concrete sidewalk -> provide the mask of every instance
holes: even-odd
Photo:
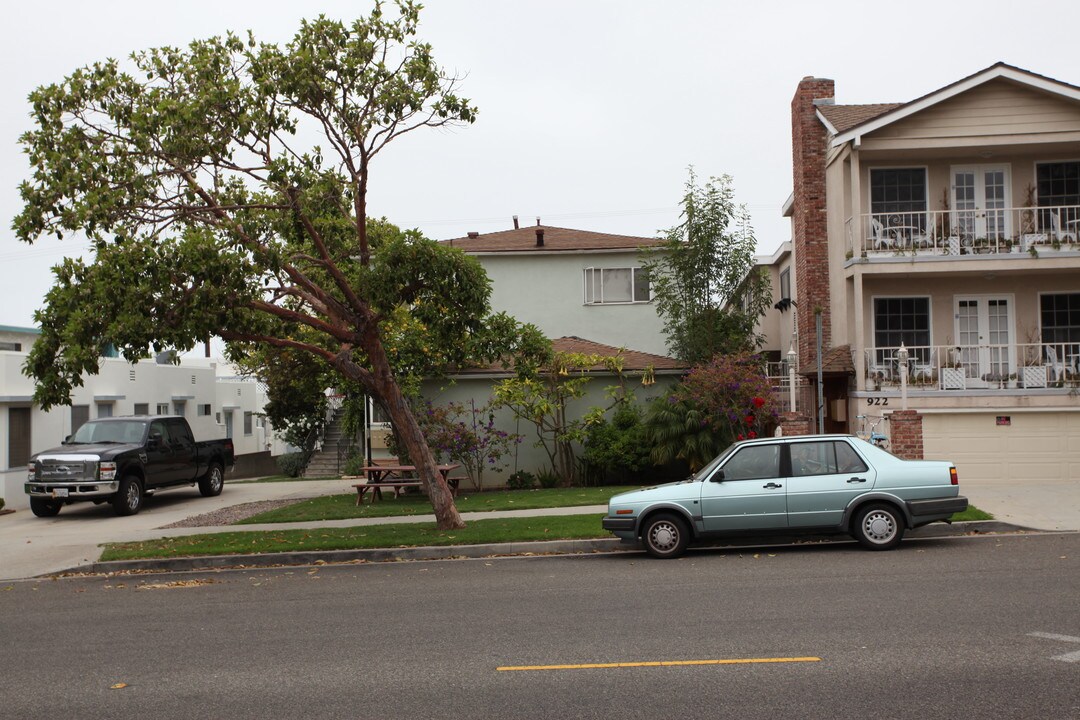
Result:
[[[117,517],[110,504],[83,503],[66,506],[56,518],[37,518],[27,508],[0,517],[0,579],[18,579],[52,573],[95,562],[100,556],[102,543],[161,537],[171,532],[159,528],[193,516],[243,503],[266,500],[297,499],[346,492],[351,489],[345,481],[337,479],[287,482],[259,483],[227,482],[221,496],[203,498],[196,487],[163,491],[148,499],[138,516]],[[192,534],[192,529],[187,529],[180,534]]]

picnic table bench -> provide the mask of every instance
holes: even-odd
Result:
[[[393,489],[395,499],[407,488],[419,488],[422,484],[416,476],[416,467],[409,465],[376,465],[360,468],[367,476],[366,482],[352,484],[357,493],[356,505],[361,506],[365,494],[371,490],[371,504],[377,499],[382,499],[382,489]],[[449,473],[461,466],[458,464],[437,465],[438,470],[449,487],[455,498],[461,478],[449,477]],[[361,476],[346,476],[346,479],[357,479]]]

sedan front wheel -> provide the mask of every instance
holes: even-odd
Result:
[[[642,536],[646,551],[654,557],[663,559],[679,557],[684,553],[689,542],[689,528],[685,521],[673,514],[663,513],[649,517],[644,526]]]

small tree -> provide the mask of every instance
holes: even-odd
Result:
[[[377,2],[370,16],[347,24],[323,18],[303,23],[292,41],[279,48],[232,35],[136,53],[128,66],[111,59],[77,71],[60,83],[36,89],[30,96],[36,127],[21,138],[33,175],[19,187],[25,207],[13,224],[18,238],[29,243],[44,235],[83,234],[92,241],[96,257],[90,264],[68,259],[55,269],[56,281],[36,319],[43,333],[28,357],[26,372],[37,380],[35,398],[42,407],[65,403],[85,373],[96,373],[104,346],[111,344],[131,362],[167,347],[185,350],[215,334],[243,348],[267,346],[311,353],[318,371],[330,370],[374,396],[388,412],[419,470],[441,529],[464,526],[409,407],[401,382],[433,367],[466,361],[470,337],[482,330],[490,289],[482,268],[473,259],[410,232],[394,232],[369,219],[367,202],[371,162],[393,141],[413,131],[474,122],[477,110],[457,92],[458,81],[435,64],[430,46],[415,39],[420,6],[410,0],[398,0],[393,18]]]
[[[690,364],[706,362],[717,353],[753,350],[761,343],[754,333],[755,323],[768,307],[771,299],[765,277],[754,269],[755,239],[746,208],[735,203],[731,176],[712,178],[701,188],[691,168],[682,203],[682,223],[666,231],[666,240],[659,245],[643,249],[641,261],[648,274],[658,314],[663,318],[669,351],[676,357]]]
[[[575,418],[568,415],[568,405],[584,396],[588,385],[592,379],[590,372],[602,370],[615,374],[619,382],[613,393],[622,395],[622,357],[579,353],[551,352],[545,362],[518,368],[519,376],[500,382],[495,389],[495,400],[497,405],[510,408],[516,416],[535,425],[537,440],[536,445],[543,448],[550,460],[551,467],[565,485],[573,485],[576,474],[575,444],[584,440],[586,427],[603,416],[606,408],[594,408],[584,416]]]

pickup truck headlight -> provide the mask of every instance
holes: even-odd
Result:
[[[99,465],[99,480],[111,480],[115,479],[116,471],[116,463],[112,462],[101,462]]]
[[[32,463],[28,463],[27,472],[28,470],[28,481],[34,481],[36,478],[36,463],[30,462]]]

